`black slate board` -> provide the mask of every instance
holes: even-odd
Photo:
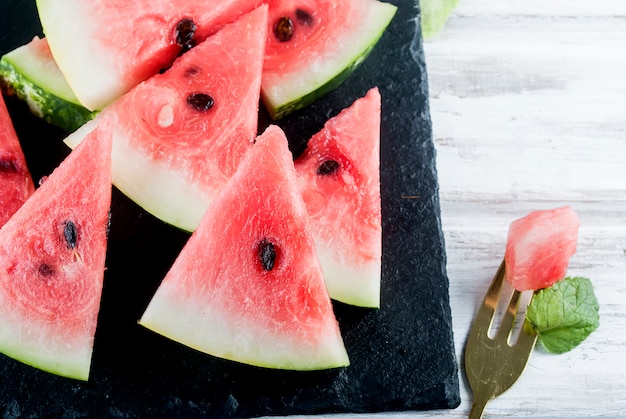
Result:
[[[59,377],[29,367],[0,354],[0,411],[4,418],[21,417],[240,417],[319,413],[396,411],[455,408],[460,402],[458,374],[453,345],[444,242],[441,229],[437,178],[428,104],[427,85],[417,2],[397,0],[398,13],[374,51],[354,75],[328,97],[281,122],[297,155],[310,135],[320,129],[324,122],[374,86],[379,86],[383,100],[381,167],[383,222],[382,308],[377,311],[334,304],[352,365],[344,369],[315,372],[272,371],[221,360],[192,350],[145,330],[136,323],[162,278],[189,236],[152,218],[114,189],[106,274],[90,379],[85,383]],[[23,102],[7,96],[6,100],[35,181],[50,172],[70,151],[61,143],[66,134],[31,116]],[[0,5],[0,55],[42,34],[33,0],[1,0]],[[266,114],[261,113],[260,130],[269,122]]]

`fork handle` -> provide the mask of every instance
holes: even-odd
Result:
[[[478,419],[482,418],[483,414],[484,411],[488,401],[487,400],[477,399],[475,398],[470,411],[468,419]]]

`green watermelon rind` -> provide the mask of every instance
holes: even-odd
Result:
[[[305,108],[334,90],[347,80],[366,59],[379,42],[397,11],[397,7],[389,3],[375,2],[370,20],[372,25],[367,34],[355,34],[353,38],[354,47],[349,49],[355,54],[344,60],[339,69],[331,70],[324,76],[325,81],[315,87],[311,87],[314,82],[301,89],[297,87],[286,89],[289,93],[285,97],[271,92],[272,87],[266,84],[262,87],[261,96],[264,104],[272,120],[278,120],[298,110]],[[307,74],[305,73],[298,76],[298,82],[306,78]]]
[[[68,132],[72,132],[94,117],[98,112],[91,111],[79,104],[66,81],[60,72],[44,71],[45,67],[36,62],[37,58],[28,48],[28,43],[4,55],[0,60],[0,79],[2,80],[3,88],[10,95],[14,95],[26,103],[33,114],[47,122]]]
[[[365,60],[375,46],[371,45],[347,67],[333,78],[328,81],[316,89],[293,101],[283,104],[276,108],[270,107],[267,108],[273,120],[278,120],[298,110],[305,108],[331,92],[341,85]],[[269,98],[265,99],[269,102]]]

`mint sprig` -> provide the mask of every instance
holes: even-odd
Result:
[[[531,301],[526,313],[526,317],[532,327],[536,332],[543,347],[549,352],[559,354],[566,352],[576,347],[588,337],[599,325],[599,305],[593,290],[591,282],[588,278],[578,277],[566,277],[548,288],[536,292]]]

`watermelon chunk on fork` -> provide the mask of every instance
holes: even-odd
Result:
[[[549,210],[536,210],[510,224],[505,253],[506,272],[507,278],[516,290],[522,291],[543,289],[549,287],[565,277],[571,256],[575,253],[577,244],[580,221],[577,213],[569,205]]]

